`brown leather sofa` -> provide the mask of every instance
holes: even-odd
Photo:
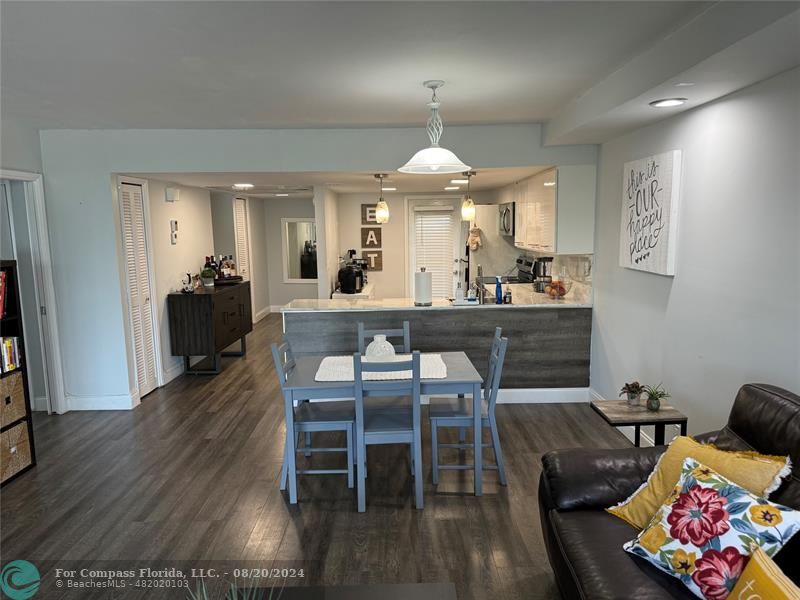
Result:
[[[602,510],[625,499],[645,481],[665,447],[604,450],[579,449],[554,451],[545,455],[539,489],[539,508],[546,548],[563,599],[616,600],[696,599],[680,581],[661,572],[646,562],[623,551],[621,546],[636,535],[637,529]],[[748,383],[739,390],[726,426],[722,430],[695,437],[700,441],[712,443],[724,450],[752,449],[765,454],[790,456],[793,464],[792,472],[769,500],[800,510],[800,396],[774,386]],[[800,535],[796,535],[776,556],[776,562],[789,577],[800,585]]]

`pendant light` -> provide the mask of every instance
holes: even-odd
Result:
[[[423,83],[425,87],[432,90],[432,98],[428,105],[431,110],[431,114],[427,122],[426,129],[430,142],[430,146],[419,151],[403,166],[398,169],[400,172],[416,174],[443,174],[458,173],[471,169],[468,165],[464,164],[454,153],[447,149],[439,146],[439,141],[443,132],[443,124],[439,113],[440,103],[436,93],[437,89],[444,85],[444,81],[438,80],[430,80]]]
[[[470,194],[470,181],[472,176],[476,175],[476,171],[467,171],[463,173],[467,180],[467,192],[461,207],[461,213],[462,221],[466,221],[471,222],[475,220],[476,210],[475,205]]]
[[[375,174],[374,177],[379,181],[379,198],[375,208],[376,223],[381,224],[388,223],[390,215],[388,204],[386,202],[383,197],[383,186],[382,184],[383,180],[386,176],[386,174]]]

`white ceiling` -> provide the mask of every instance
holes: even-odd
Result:
[[[2,2],[2,110],[45,128],[249,128],[392,125],[423,125],[430,93],[421,86],[422,80],[439,78],[447,81],[440,94],[445,123],[539,122],[553,117],[562,105],[703,10],[707,3],[691,2],[189,2]]]
[[[0,117],[11,117],[39,128],[201,128],[205,129],[398,126],[424,126],[429,94],[420,83],[436,77],[447,81],[440,94],[445,125],[546,122],[546,144],[598,143],[622,132],[693,107],[800,64],[800,2],[629,1],[437,2],[301,2],[176,1],[40,2],[0,1]],[[689,96],[688,105],[667,111],[652,110],[646,103],[662,94]],[[675,89],[687,77],[695,78],[695,89]]]
[[[290,173],[128,173],[132,176],[159,180],[182,185],[259,197],[275,197],[275,193],[289,193],[291,197],[312,197],[314,185],[327,187],[338,193],[377,193],[378,185],[373,173],[361,172],[294,172]],[[450,185],[450,179],[461,178],[457,175],[412,175],[392,171],[384,181],[384,187],[397,187],[396,193],[444,193],[444,187]],[[515,168],[494,168],[478,170],[470,185],[473,191],[493,190],[526,178],[547,168],[545,165]],[[255,186],[252,190],[237,192],[232,187],[234,183],[250,183]],[[466,189],[466,185],[460,185],[460,193]]]

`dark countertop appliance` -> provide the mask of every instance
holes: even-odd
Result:
[[[544,293],[546,285],[552,281],[552,271],[553,257],[540,257],[535,260],[534,269],[534,290],[539,293]]]
[[[337,278],[340,292],[346,294],[354,294],[362,292],[365,282],[365,269],[366,261],[354,258],[356,251],[349,249],[347,258],[344,265],[339,269]]]

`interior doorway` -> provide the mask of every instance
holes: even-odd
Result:
[[[0,253],[3,259],[16,260],[20,279],[21,316],[25,333],[25,340],[29,393],[33,410],[60,413],[67,411],[61,363],[56,308],[41,174],[4,170],[0,170]]]

